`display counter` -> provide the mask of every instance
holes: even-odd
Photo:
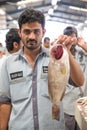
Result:
[[[80,129],[83,130],[87,130],[87,97],[81,97],[83,98],[79,98],[75,103],[75,118]]]

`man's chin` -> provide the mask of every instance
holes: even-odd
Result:
[[[32,50],[34,50],[38,47],[31,46],[27,46],[27,49]]]

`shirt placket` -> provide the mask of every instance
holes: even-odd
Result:
[[[33,112],[34,126],[34,130],[39,130],[39,126],[38,115],[38,111],[37,98],[37,67],[36,65],[33,73],[32,87],[32,100],[33,104],[32,102],[33,108]]]

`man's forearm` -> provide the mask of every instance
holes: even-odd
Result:
[[[87,44],[85,44],[87,43],[83,44],[82,48],[87,52]]]
[[[0,130],[7,130],[8,128],[8,123],[11,111],[11,105],[9,104],[0,104]]]
[[[70,66],[70,75],[74,83],[78,86],[82,86],[84,83],[84,76],[81,68],[77,61],[75,60],[71,53],[72,52],[69,52]]]

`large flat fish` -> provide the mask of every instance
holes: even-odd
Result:
[[[66,87],[68,83],[69,77],[70,72],[69,59],[68,53],[64,45],[60,44],[56,44],[58,45],[53,45],[50,49],[50,59],[48,67],[48,89],[50,98],[52,102],[52,119],[54,119],[59,120],[60,118],[60,102],[62,99],[65,93]]]

